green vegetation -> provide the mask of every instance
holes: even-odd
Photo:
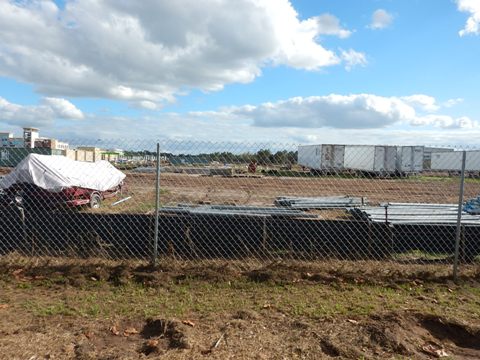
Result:
[[[273,283],[260,283],[244,280],[213,283],[189,279],[176,283],[170,282],[159,288],[146,287],[140,284],[131,283],[117,287],[101,282],[92,282],[78,289],[66,288],[62,296],[42,296],[46,286],[51,289],[51,285],[40,282],[30,289],[31,295],[28,299],[15,305],[37,316],[51,316],[56,315],[101,318],[110,318],[114,316],[125,316],[129,317],[162,315],[168,317],[200,316],[205,317],[224,312],[232,312],[238,309],[260,311],[264,309],[272,309],[292,317],[303,317],[315,319],[342,316],[351,317],[364,316],[388,310],[394,311],[401,310],[406,307],[420,311],[445,316],[466,317],[480,319],[480,305],[477,301],[480,291],[476,286],[464,285],[459,287],[454,291],[443,285],[432,284],[424,285],[414,282],[390,287],[374,285],[333,283],[329,285],[311,284],[293,284],[281,285]]]
[[[220,152],[204,153],[192,155],[193,154],[180,154],[176,155],[171,153],[160,153],[161,158],[166,159],[173,164],[179,164],[183,163],[188,164],[203,164],[215,161],[223,163],[248,163],[253,160],[257,161],[260,165],[275,164],[296,164],[297,160],[297,152],[293,151],[281,150],[274,152],[267,149],[261,149],[256,152],[234,153],[226,151]],[[148,157],[156,156],[156,153],[151,151],[144,150],[142,151],[126,151],[124,155],[128,158],[133,156]]]

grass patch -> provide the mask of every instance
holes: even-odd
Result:
[[[441,284],[422,285],[414,282],[391,287],[363,284],[333,284],[329,285],[311,284],[298,284],[280,285],[272,283],[260,283],[244,280],[229,282],[210,283],[197,280],[188,280],[184,283],[170,283],[161,288],[150,288],[133,282],[120,287],[104,284],[100,287],[77,289],[66,287],[62,290],[61,299],[54,299],[44,295],[44,284],[40,283],[28,290],[31,295],[21,304],[22,308],[37,316],[76,316],[105,319],[117,316],[130,317],[149,317],[160,316],[177,318],[192,317],[206,317],[225,312],[230,313],[240,309],[258,311],[277,311],[293,318],[297,317],[315,319],[339,317],[360,317],[388,310],[395,311],[410,309],[440,315],[450,315],[458,317],[474,317],[480,320],[479,288],[465,284],[454,291]],[[16,292],[26,291],[14,286]]]

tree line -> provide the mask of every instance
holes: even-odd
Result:
[[[297,161],[297,151],[293,151],[281,150],[274,152],[268,149],[261,149],[254,153],[248,152],[237,154],[230,152],[218,152],[195,154],[180,154],[176,155],[171,153],[165,152],[160,153],[161,158],[175,162],[180,161],[188,163],[203,163],[215,161],[223,163],[248,163],[254,161],[261,165],[272,164],[295,164]],[[156,156],[156,152],[145,150],[141,151],[125,151],[124,153],[126,157],[152,157]]]

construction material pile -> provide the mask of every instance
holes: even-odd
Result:
[[[336,196],[318,197],[277,197],[275,201],[275,205],[295,209],[301,209],[305,210],[312,209],[330,209],[341,208],[339,209],[364,206],[366,203],[366,199],[362,197]]]
[[[469,214],[478,215],[480,214],[480,196],[477,197],[469,200],[464,204],[463,210]]]
[[[418,203],[386,203],[376,207],[367,207],[352,209],[348,211],[357,218],[377,223],[386,223],[396,225],[405,224],[446,225],[453,225],[457,223],[458,211],[458,205],[454,204],[440,204]],[[461,223],[465,225],[480,225],[480,216],[470,214],[462,210],[462,216]]]
[[[186,204],[180,204],[177,206],[172,206],[162,207],[160,210],[161,213],[169,213],[187,215],[201,215],[224,216],[240,216],[263,217],[278,217],[301,218],[318,218],[318,215],[308,214],[300,210],[292,210],[273,207],[240,206],[230,205],[200,205],[198,206]]]

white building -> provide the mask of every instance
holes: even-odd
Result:
[[[39,137],[39,130],[36,128],[29,128],[25,127],[27,128],[23,128],[23,136],[25,143],[25,148],[34,148],[35,146],[35,141],[40,138]]]

